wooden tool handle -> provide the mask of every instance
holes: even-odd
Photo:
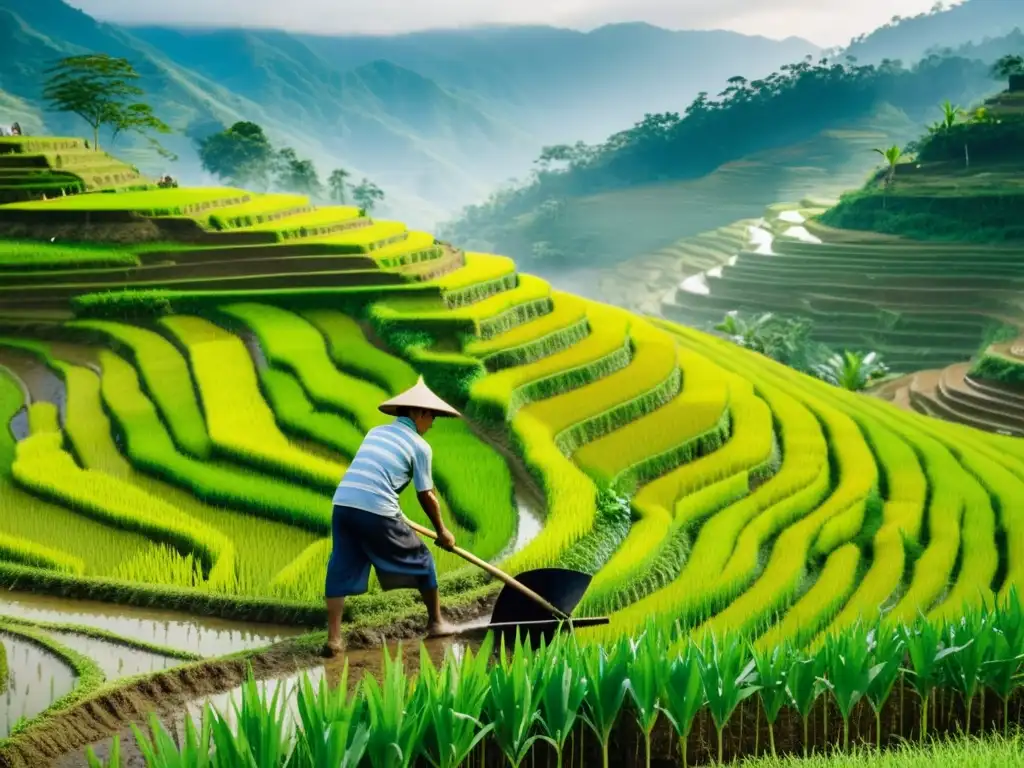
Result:
[[[558,619],[570,621],[570,617],[541,596],[521,583],[513,577],[487,562],[465,550],[455,546],[450,550],[467,561],[486,571],[509,586],[514,588],[543,607]],[[435,540],[439,537],[436,532],[407,519],[404,521],[416,532],[431,539]]]

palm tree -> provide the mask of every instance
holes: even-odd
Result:
[[[875,351],[863,356],[858,353],[846,351],[841,354],[834,354],[823,363],[814,366],[814,375],[835,386],[851,391],[861,391],[874,381],[888,373],[888,368]]]
[[[964,110],[958,106],[954,106],[948,99],[942,104],[943,116],[941,124],[944,129],[949,130],[954,126],[958,118],[964,115]]]
[[[898,145],[894,145],[886,149],[875,148],[873,151],[881,155],[886,160],[889,165],[886,176],[885,187],[888,188],[891,184],[894,178],[896,166],[902,155],[902,150]]]

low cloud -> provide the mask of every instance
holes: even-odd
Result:
[[[852,37],[883,24],[894,15],[913,15],[932,7],[934,0],[717,0],[505,0],[501,2],[479,0],[289,0],[176,0],[172,4],[135,0],[72,0],[73,4],[99,19],[129,24],[161,24],[272,28],[330,34],[388,34],[431,28],[445,28],[486,24],[548,24],[586,29],[614,22],[641,21],[673,29],[728,29],[775,38],[801,36],[825,46],[845,43]]]

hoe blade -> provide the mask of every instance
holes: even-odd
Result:
[[[592,579],[591,575],[569,569],[545,568],[523,572],[514,578],[521,583],[538,594],[567,615],[571,615],[585,593]],[[498,595],[491,618],[491,625],[501,625],[551,621],[556,618],[542,606],[514,588],[505,586]]]

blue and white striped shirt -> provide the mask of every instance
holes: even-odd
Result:
[[[432,449],[417,431],[414,422],[406,417],[399,417],[394,422],[371,429],[366,435],[335,493],[332,501],[335,505],[352,507],[385,516],[401,516],[398,500],[399,494],[411,480],[418,492],[432,490]]]

